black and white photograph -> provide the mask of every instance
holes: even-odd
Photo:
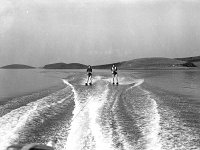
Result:
[[[0,150],[200,150],[200,0],[195,0],[0,0]]]

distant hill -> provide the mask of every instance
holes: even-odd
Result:
[[[186,68],[199,67],[200,69],[200,56],[195,56],[197,57],[176,58],[173,59],[169,58],[158,57],[148,58],[132,59],[134,60],[125,61],[114,63],[101,65],[92,66],[94,70],[95,69],[109,69],[111,68],[113,64],[117,66],[120,69],[182,69]],[[46,69],[86,69],[87,67],[88,66],[83,64],[77,63],[68,63],[70,64],[62,63],[55,63],[51,64],[48,64],[41,68]],[[19,64],[12,64],[10,65],[4,66],[1,68],[6,69],[31,69],[35,67]]]
[[[131,68],[142,68],[146,69],[161,68],[165,68],[179,66],[181,64],[186,63],[183,61],[167,58],[157,57],[154,58],[144,58],[136,59],[124,62],[120,65],[120,68],[128,69]]]
[[[110,64],[103,65],[93,66],[94,69],[110,69],[113,64],[114,64],[120,69],[174,69],[181,68],[196,67],[196,65],[191,62],[184,61],[182,60],[167,58],[157,57],[153,57],[155,58],[143,58],[137,59],[126,61]]]
[[[52,64],[49,64],[44,66],[43,68],[46,69],[85,69],[88,67],[86,65],[78,63],[72,63],[68,64],[64,63],[56,63]]]
[[[7,65],[0,68],[7,69],[32,69],[36,67],[34,67],[20,64],[10,64],[12,65]]]
[[[117,62],[119,63],[106,64],[102,65],[92,66],[93,69],[112,69],[110,68],[114,65],[113,64],[118,67],[123,63],[121,62]]]

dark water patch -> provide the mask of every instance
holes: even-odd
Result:
[[[64,84],[59,84],[61,85],[54,86],[47,88],[45,88],[45,89],[33,92],[25,93],[24,94],[11,97],[5,97],[0,99],[0,105],[4,105],[12,101],[15,101],[15,99],[19,99],[27,96],[31,96],[32,94],[36,94],[32,96],[32,97],[36,99],[37,97],[34,96],[45,94],[43,95],[46,96],[52,93],[62,89],[66,87],[66,85]]]
[[[141,132],[137,125],[136,126],[137,122],[136,121],[138,117],[138,115],[133,113],[130,114],[129,109],[128,107],[132,105],[127,104],[128,99],[126,94],[125,93],[121,93],[119,97],[118,103],[117,104],[117,108],[116,110],[118,118],[118,123],[119,121],[120,126],[122,126],[122,133],[125,134],[125,135],[129,141],[129,142],[134,143],[132,142],[137,143],[138,140],[141,136]]]

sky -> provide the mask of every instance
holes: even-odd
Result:
[[[109,63],[148,57],[166,57],[170,58],[196,56],[200,56],[200,2],[197,0],[0,0],[0,66],[16,63],[30,65],[38,67],[43,66],[46,64],[59,62],[74,63],[74,62],[93,65]]]

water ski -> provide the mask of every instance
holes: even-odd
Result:
[[[118,85],[117,86],[119,85],[118,81],[116,84],[114,82],[113,85]]]
[[[89,86],[88,85],[92,86],[92,83],[87,84],[89,83],[85,83],[85,86]]]

